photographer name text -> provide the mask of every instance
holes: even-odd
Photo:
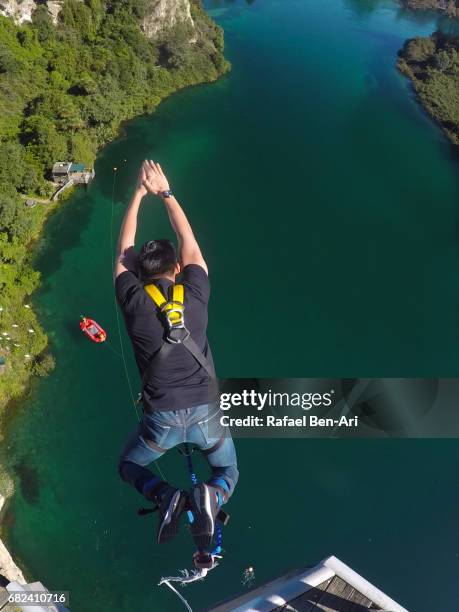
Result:
[[[323,427],[327,428],[346,427],[358,427],[358,416],[350,417],[342,416],[339,418],[326,418],[313,415],[303,415],[302,417],[294,418],[288,416],[278,417],[270,415],[264,416],[247,415],[246,417],[231,417],[228,415],[222,415],[219,420],[223,426],[234,427]]]

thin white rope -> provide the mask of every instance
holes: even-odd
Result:
[[[132,404],[136,413],[137,420],[140,421],[140,417],[133,391],[128,371],[127,363],[126,361],[122,339],[118,310],[116,302],[116,297],[115,295],[114,302],[118,332],[120,342],[121,356],[123,362],[125,374],[128,385],[130,395]]]
[[[159,584],[166,584],[179,598],[183,603],[189,612],[193,612],[193,611],[187,600],[169,583],[169,581],[165,580]]]
[[[134,394],[132,384],[130,378],[124,351],[124,346],[122,338],[121,329],[117,304],[116,295],[114,295],[114,306],[116,317],[118,335],[121,352],[120,356],[123,362],[125,375],[128,386],[132,404],[136,413],[137,421],[140,422],[140,417],[136,401],[134,398]],[[113,270],[114,262],[114,243],[113,236],[114,214],[114,199],[117,169],[114,167],[114,171],[112,187],[111,208],[110,235],[110,251],[111,267]],[[154,463],[163,481],[166,481],[166,477],[161,469],[157,460]]]
[[[209,571],[213,569],[219,565],[217,559],[222,557],[220,556],[214,556],[214,562],[212,567],[189,571],[190,570],[180,570],[181,576],[173,576],[163,577],[158,584],[158,586],[165,584],[179,597],[189,611],[192,612],[192,609],[187,601],[175,587],[170,584],[172,582],[178,582],[182,588],[191,583],[204,580]]]
[[[118,357],[121,358],[121,354],[112,346],[111,342],[110,342],[106,339],[102,344],[102,346],[104,346],[108,349],[114,354]]]
[[[114,295],[114,306],[115,310],[118,334],[121,352],[121,357],[123,362],[125,374],[130,394],[132,404],[136,413],[137,419],[140,422],[140,417],[135,399],[128,371],[127,363],[125,358],[124,347],[122,339],[121,329],[116,299],[116,295]],[[111,208],[110,237],[110,254],[112,269],[114,265],[114,243],[113,236],[114,214],[114,199],[116,179],[117,169],[114,168],[112,187]]]
[[[181,576],[173,576],[163,577],[158,584],[160,587],[163,583],[170,582],[175,582],[180,583],[181,586],[185,586],[190,583],[202,580],[207,576],[208,571],[209,571],[218,565],[216,562],[212,567],[208,569],[206,568],[198,570],[180,570]]]

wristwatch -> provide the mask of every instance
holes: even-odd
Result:
[[[173,192],[170,190],[161,191],[159,195],[163,198],[168,198],[173,196]]]

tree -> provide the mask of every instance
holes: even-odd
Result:
[[[23,134],[28,145],[33,151],[35,156],[39,159],[43,166],[49,170],[55,161],[67,158],[68,152],[67,138],[64,134],[57,131],[55,123],[52,120],[40,115],[33,115],[24,120]]]
[[[98,86],[96,82],[90,75],[88,72],[83,72],[79,77],[77,81],[69,88],[69,93],[73,95],[88,95],[96,93],[98,90]]]
[[[437,70],[446,71],[452,67],[453,63],[453,59],[451,53],[447,49],[443,49],[435,54],[433,60],[433,64]]]
[[[20,64],[16,59],[11,51],[6,47],[1,46],[0,49],[0,74],[10,73],[14,73],[19,68]]]
[[[52,355],[46,352],[44,355],[38,357],[34,364],[33,369],[35,374],[41,377],[44,377],[55,368],[55,361]]]
[[[89,165],[93,164],[96,154],[97,144],[90,136],[85,133],[78,133],[71,139],[70,148],[70,158]]]
[[[45,4],[38,4],[36,9],[32,15],[32,22],[34,27],[37,32],[38,38],[41,43],[45,43],[54,38],[55,36],[55,29],[53,25],[51,17]]]

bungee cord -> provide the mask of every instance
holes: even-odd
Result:
[[[159,586],[163,584],[165,584],[178,596],[185,606],[189,612],[193,612],[192,608],[190,606],[185,598],[179,592],[175,587],[171,585],[169,581],[175,579],[173,578],[169,578],[167,579],[162,579],[159,584]]]
[[[138,422],[140,422],[140,417],[132,386],[130,379],[126,360],[124,351],[124,347],[122,339],[121,328],[119,318],[119,314],[116,299],[116,295],[114,295],[114,306],[116,318],[118,335],[121,353],[120,355],[123,362],[125,375],[129,390],[131,401],[135,411]],[[114,263],[114,239],[113,235],[114,215],[114,201],[116,181],[117,171],[117,167],[113,167],[113,174],[111,204],[110,235],[110,253],[111,269],[113,269]]]
[[[205,568],[193,570],[180,570],[180,575],[174,576],[162,577],[157,586],[165,584],[178,596],[189,612],[193,612],[191,607],[186,599],[170,582],[176,582],[182,587],[194,582],[200,581],[205,579],[209,571],[215,569],[219,564],[219,559],[222,559],[222,532],[221,525],[216,520],[215,525],[215,544],[211,553],[212,559],[212,566],[209,568]],[[192,451],[187,443],[184,443],[184,451],[180,451],[186,458],[190,479],[193,485],[198,484],[198,479],[194,469],[191,455]],[[188,511],[188,518],[191,523],[193,519],[192,513]]]
[[[170,582],[178,582],[182,588],[188,584],[202,580],[207,576],[208,572],[215,568],[219,565],[218,561],[215,561],[211,568],[205,568],[198,570],[180,570],[180,576],[175,576],[163,577],[158,584],[158,586],[165,584],[171,588],[180,598],[185,604],[190,611],[191,608],[186,600],[176,589],[171,586]],[[221,556],[217,556],[214,558],[221,558]]]
[[[193,452],[190,448],[188,443],[184,443],[184,450],[181,454],[185,456],[190,477],[193,486],[198,484],[198,479],[194,470],[192,459],[192,452]],[[211,553],[214,558],[218,557],[222,552],[222,531],[220,523],[216,521],[215,526],[215,544],[214,548]],[[191,523],[192,521],[192,512],[187,512]]]

